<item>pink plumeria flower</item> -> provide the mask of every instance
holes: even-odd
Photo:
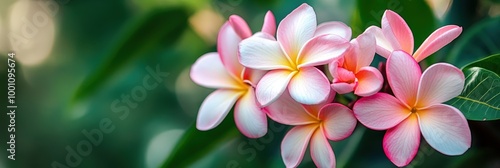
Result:
[[[324,34],[315,36],[317,27],[316,20],[316,16],[313,8],[306,4],[302,4],[282,20],[279,25],[277,31],[277,40],[268,36],[256,35],[244,40],[240,44],[240,61],[244,66],[255,69],[264,70],[270,70],[260,81],[257,85],[256,91],[257,99],[262,106],[266,106],[274,101],[288,88],[289,92],[293,99],[303,104],[317,104],[326,100],[330,91],[329,81],[323,72],[314,66],[324,65],[339,57],[346,51],[349,46],[348,40],[336,34]],[[319,33],[330,32],[342,32],[345,36],[347,31],[328,30],[323,30]],[[324,25],[324,29],[327,29],[333,25]]]
[[[376,45],[374,36],[372,34],[364,33],[350,41],[351,46],[342,58],[329,64],[329,69],[331,74],[334,78],[331,85],[332,89],[336,91],[337,93],[342,94],[348,93],[354,91],[354,94],[361,96],[369,96],[378,92],[382,87],[383,81],[383,77],[379,70],[373,67],[369,66],[373,60],[375,53],[375,49]]]
[[[454,107],[442,103],[447,101],[459,95],[463,89],[465,80],[464,75],[460,70],[450,64],[442,63],[438,63],[431,66],[422,74],[420,68],[415,60],[407,53],[403,51],[394,51],[387,60],[387,68],[386,70],[389,84],[395,96],[384,93],[378,93],[372,96],[362,98],[355,104],[353,109],[354,113],[360,122],[369,128],[376,130],[388,130],[385,135],[383,141],[383,147],[386,155],[395,165],[400,166],[408,165],[417,153],[420,142],[420,132],[430,146],[442,153],[448,155],[459,155],[464,153],[471,145],[471,133],[467,121],[462,113]]]
[[[357,121],[351,110],[343,105],[336,103],[330,103],[333,99],[335,93],[330,94],[330,97],[323,103],[315,105],[302,105],[293,100],[288,93],[284,92],[279,99],[267,107],[269,117],[275,121],[280,123],[295,126],[285,136],[281,144],[281,154],[286,167],[297,167],[300,163],[310,141],[310,150],[312,158],[317,167],[335,167],[335,158],[334,153],[328,141],[329,140],[338,141],[346,138],[351,135],[356,125]]]
[[[218,37],[218,53],[208,53],[200,57],[194,64],[191,69],[190,75],[192,80],[199,85],[218,89],[212,93],[205,99],[200,108],[197,119],[196,125],[198,130],[209,130],[219,125],[226,116],[234,104],[236,104],[234,110],[234,117],[236,125],[243,134],[248,137],[253,138],[261,137],[267,133],[267,120],[266,115],[256,100],[254,87],[266,72],[246,68],[241,65],[238,60],[238,46],[242,39],[252,36],[251,31],[246,22],[238,16],[234,15],[220,29]],[[276,28],[274,16],[270,11],[265,16],[264,24],[262,29],[263,33],[274,34]]]
[[[416,61],[419,62],[443,47],[452,41],[460,35],[462,31],[461,27],[454,25],[450,25],[444,26],[438,29],[431,34],[414,53],[414,41],[412,33],[409,27],[402,17],[396,13],[390,10],[386,10],[382,18],[381,28],[374,26],[369,27],[366,31],[372,33],[376,36],[377,44],[377,53],[385,58],[389,57],[392,51],[398,50],[402,50],[413,56]]]

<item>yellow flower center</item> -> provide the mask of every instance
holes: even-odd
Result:
[[[411,112],[412,113],[416,113],[417,112],[417,108],[416,107],[412,107]]]

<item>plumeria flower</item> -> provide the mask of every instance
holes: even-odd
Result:
[[[377,130],[388,130],[385,134],[383,141],[383,145],[384,151],[388,158],[397,166],[403,166],[408,165],[417,153],[420,142],[420,132],[430,146],[442,153],[448,155],[459,155],[464,153],[471,145],[471,133],[467,122],[463,114],[456,108],[442,103],[447,101],[459,95],[463,89],[465,80],[464,75],[460,70],[450,64],[442,63],[438,63],[431,66],[422,74],[420,68],[415,60],[407,53],[403,51],[394,51],[387,60],[387,68],[386,70],[389,84],[395,96],[384,93],[378,93],[372,96],[362,98],[355,104],[353,109],[354,113],[360,122],[369,128]]]
[[[335,158],[334,153],[328,141],[329,140],[338,141],[346,138],[352,134],[357,122],[351,110],[343,105],[336,103],[330,103],[333,99],[334,93],[330,94],[330,97],[323,103],[316,105],[302,105],[293,100],[287,92],[284,92],[279,99],[267,107],[268,116],[275,121],[280,123],[295,126],[285,136],[281,144],[281,154],[286,167],[294,167],[298,166],[302,159],[310,141],[310,152],[313,160],[317,167],[335,167]]]
[[[267,120],[265,112],[261,109],[255,97],[255,86],[266,72],[246,68],[241,65],[238,60],[238,45],[243,39],[252,36],[251,31],[246,22],[239,16],[233,15],[221,28],[219,33],[217,46],[218,52],[207,53],[199,58],[194,64],[191,69],[190,75],[192,80],[199,85],[210,88],[218,89],[212,93],[203,101],[198,114],[196,125],[197,129],[202,130],[209,130],[219,125],[226,116],[234,104],[234,117],[236,125],[241,132],[248,137],[253,138],[261,137],[267,133]],[[275,33],[276,26],[274,16],[269,11],[266,15],[262,31],[271,35]]]
[[[257,85],[256,90],[257,99],[263,107],[268,105],[280,97],[281,94],[288,88],[290,94],[293,99],[303,104],[317,104],[326,100],[330,91],[330,86],[329,81],[323,72],[314,66],[324,65],[341,56],[346,51],[349,46],[348,40],[340,35],[332,34],[322,34],[315,36],[318,27],[316,21],[316,15],[312,7],[306,4],[302,4],[282,20],[279,25],[277,31],[277,40],[268,36],[256,35],[244,40],[240,44],[240,61],[244,66],[255,69],[264,70],[270,70],[260,81]],[[322,30],[318,33],[333,32],[341,32],[346,36],[346,32],[341,27],[337,27],[341,31],[333,30]],[[335,24],[327,24],[321,29],[328,29]]]
[[[431,34],[414,53],[414,41],[412,33],[409,27],[402,17],[390,10],[386,10],[382,18],[381,28],[374,26],[369,27],[366,31],[372,33],[376,36],[377,44],[377,53],[386,58],[390,55],[392,51],[398,50],[402,50],[411,55],[418,62],[419,62],[443,47],[452,41],[460,35],[462,31],[461,27],[454,25],[450,25],[444,26],[438,29]]]
[[[361,96],[369,96],[378,92],[382,87],[383,81],[383,77],[379,70],[373,67],[369,66],[374,59],[376,43],[373,34],[363,33],[349,43],[352,45],[342,58],[329,64],[329,69],[331,74],[334,78],[331,85],[332,89],[336,91],[337,93],[342,94],[348,93],[354,91],[354,94]]]

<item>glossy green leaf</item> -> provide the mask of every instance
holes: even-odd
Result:
[[[475,67],[480,67],[491,71],[497,74],[500,74],[500,53],[498,53],[479,60],[471,63],[463,67],[462,69],[467,69]]]
[[[493,54],[500,53],[500,35],[500,31],[497,30],[500,26],[500,17],[497,17],[484,20],[474,25],[469,29],[465,29],[463,33],[457,40],[455,45],[448,56],[447,61],[457,66],[463,66],[470,62],[484,57]]]
[[[355,37],[364,31],[368,27],[374,25],[380,27],[382,16],[385,10],[390,9],[402,16],[409,26],[413,33],[415,44],[415,50],[436,28],[436,22],[432,11],[428,5],[424,0],[357,0],[357,4],[352,19],[350,27],[353,29],[353,37]]]
[[[463,71],[466,78],[464,89],[460,95],[446,103],[459,109],[465,116],[468,120],[478,120],[482,121],[489,120],[495,120],[500,119],[500,78],[498,74],[494,72],[494,71],[498,72],[498,67],[493,67],[491,66],[498,63],[498,61],[494,63],[489,62],[492,60],[498,60],[500,56],[499,54],[497,54],[464,67]],[[486,68],[476,67],[472,65],[483,66]],[[487,68],[493,68],[493,71],[486,69]]]
[[[144,56],[158,48],[167,48],[173,45],[182,34],[183,30],[187,28],[188,12],[181,8],[164,8],[160,9],[155,9],[148,12],[130,25],[130,29],[126,30],[116,44],[111,48],[109,53],[105,56],[105,61],[93,72],[86,78],[78,88],[73,97],[73,103],[86,98],[91,95],[102,85],[106,82],[122,68],[137,58]]]
[[[204,156],[211,151],[221,146],[225,142],[238,137],[240,134],[236,128],[234,121],[231,117],[227,117],[220,125],[213,129],[208,131],[199,131],[194,124],[186,131],[170,154],[161,167],[163,168],[178,167],[186,167],[195,162]],[[228,116],[232,116],[231,112]]]

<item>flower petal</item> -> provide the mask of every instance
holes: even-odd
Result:
[[[280,96],[285,90],[287,86],[288,86],[291,79],[296,73],[296,71],[280,70],[272,70],[274,71],[270,71],[264,75],[257,85],[256,90],[257,99],[259,103],[260,103],[262,107],[268,106],[269,104],[273,102],[280,97]]]
[[[268,11],[265,16],[263,25],[261,31],[271,35],[274,36],[275,36],[276,30],[276,21],[274,16],[272,12],[270,11]]]
[[[203,102],[200,108],[197,118],[196,126],[198,130],[203,130],[201,131],[209,130],[219,125],[226,116],[234,104],[238,99],[244,92],[236,90],[232,90],[220,89],[211,93]]]
[[[238,59],[238,45],[242,40],[242,38],[236,33],[234,28],[227,21],[221,28],[218,35],[217,44],[217,49],[220,56],[220,58],[223,64],[233,77],[238,78],[239,78],[240,75],[243,69],[243,67],[240,63]],[[211,66],[210,64],[207,66]]]
[[[277,38],[281,46],[285,52],[290,58],[291,60],[295,61],[299,51],[306,42],[313,37],[316,29],[317,24],[316,19],[316,15],[313,8],[305,3],[300,6],[294,10],[281,21],[278,27],[277,34]]]
[[[208,53],[203,55],[195,62],[191,68],[190,75],[191,79],[197,84],[205,87],[214,88],[223,88],[240,89],[241,85],[236,79],[229,74],[223,65],[218,54],[214,52]]]
[[[358,72],[360,68],[367,66],[369,66],[373,60],[375,53],[376,48],[376,44],[375,37],[370,33],[364,33],[360,35],[355,39],[351,40],[349,50],[344,54],[343,59],[344,57],[343,67],[353,72]]]
[[[334,153],[330,144],[326,138],[322,130],[318,128],[314,133],[311,139],[310,148],[311,157],[317,168],[318,167],[335,167],[335,158]]]
[[[391,128],[395,126],[405,119],[411,114],[410,110],[406,107],[397,99],[391,95],[384,93],[379,93],[368,97],[364,97],[358,100],[355,104],[353,108],[354,113],[356,117],[362,124],[371,129],[378,130],[385,130]]]
[[[336,94],[334,90],[332,88],[328,97],[325,102],[324,101],[318,104],[308,105],[302,104],[302,105],[306,111],[307,111],[313,116],[318,117],[319,115],[320,109],[324,106],[333,102]]]
[[[386,155],[396,166],[401,167],[408,165],[413,159],[417,153],[420,142],[420,130],[418,124],[418,118],[414,115],[412,115],[395,127],[388,130],[385,135],[383,141],[383,145],[384,151]]]
[[[380,28],[375,26],[369,26],[365,31],[365,33],[369,33],[375,36],[376,42],[376,53],[386,58],[388,58],[394,49],[391,44],[385,36]]]
[[[419,62],[435,52],[443,47],[455,39],[461,34],[462,30],[462,28],[458,26],[452,25],[448,25],[443,27],[442,27],[433,32],[422,44],[413,55],[414,58]]]
[[[341,58],[342,58],[341,61],[338,61],[338,65],[339,63],[341,67],[349,71],[356,72],[357,61],[358,57],[359,47],[356,41],[356,39],[352,39],[350,43],[350,47],[349,47]],[[343,64],[340,64],[341,63]]]
[[[373,67],[366,66],[366,67],[361,68],[359,72],[356,75],[357,80],[358,78],[358,82],[354,92],[354,94],[361,96],[370,96],[378,92],[382,87],[384,80],[382,75],[379,70]]]
[[[413,106],[415,105],[418,88],[418,84],[421,76],[421,71],[419,66],[415,60],[409,55],[406,52],[397,50],[399,51],[394,51],[388,59],[387,62],[386,70],[388,82],[395,96],[404,103],[409,106]]]
[[[314,38],[307,42],[301,50],[300,50],[298,58],[298,68],[305,67],[315,66],[327,64],[331,62],[335,59],[343,55],[350,45],[348,41],[341,37],[336,35],[323,35]]]
[[[262,38],[274,41],[276,41],[276,38],[270,34],[269,34],[265,32],[256,32],[253,36]]]
[[[244,40],[240,44],[240,49],[239,47],[240,55],[240,60],[241,64],[245,66],[250,68],[263,70],[284,69],[290,69],[290,63],[286,55],[282,51],[277,41],[272,40],[258,36],[259,35],[255,35],[251,37]]]
[[[342,22],[334,21],[330,21],[332,22],[326,22],[319,24],[315,32],[315,37],[318,36],[328,34],[332,34],[337,35],[347,40],[350,40],[352,33],[351,28],[344,23]]]
[[[351,41],[351,46],[354,46],[357,51],[356,54],[356,61],[354,65],[356,66],[354,72],[358,72],[362,67],[369,66],[372,62],[375,55],[376,46],[376,42],[375,38],[372,34],[366,33],[364,33],[360,35],[355,39]]]
[[[337,78],[339,77],[338,73],[338,69],[342,67],[344,61],[344,57],[340,57],[340,58],[333,61],[328,64],[328,69],[333,78]],[[347,50],[346,52],[348,52]]]
[[[294,100],[290,97],[289,93],[285,92],[277,100],[266,107],[267,113],[269,117],[273,120],[282,124],[291,125],[302,125],[309,124],[317,122],[316,116],[314,116],[307,112],[305,108],[300,104]]]
[[[297,74],[290,80],[288,87],[291,97],[298,102],[302,104],[316,104],[320,103],[324,101],[328,98],[330,91],[330,86],[329,82],[327,78],[321,71],[314,67],[309,67],[305,68],[301,68]]]
[[[253,34],[252,33],[248,25],[244,19],[237,15],[231,15],[229,18],[229,22],[241,39],[244,39],[249,37]]]
[[[411,54],[413,53],[414,41],[412,33],[410,29],[406,23],[403,18],[396,13],[390,10],[386,10],[382,18],[382,31],[385,36],[391,44],[392,45],[394,49],[398,50],[399,49]]]
[[[235,123],[238,128],[241,132],[241,133],[250,138],[258,138],[264,136],[267,132],[267,119],[265,111],[262,110],[256,100],[254,89],[255,88],[249,87],[248,91],[243,95],[235,105],[234,114]]]
[[[461,112],[457,109],[451,106],[443,104],[438,104],[440,105],[435,105],[423,110],[418,112],[419,118],[419,122],[422,134],[426,140],[433,148],[442,153],[448,155],[460,155],[464,153],[471,145],[471,133],[467,121]]]
[[[310,125],[299,126],[293,127],[285,136],[281,144],[281,154],[286,167],[294,167],[298,166],[302,159],[307,148],[309,142],[313,133],[314,133],[317,128],[317,124],[308,124]]]
[[[354,83],[356,81],[356,77],[354,73],[352,71],[345,69],[341,67],[339,67],[338,66],[336,75],[334,76],[334,80],[336,80],[350,83]]]
[[[344,94],[352,92],[356,86],[356,84],[354,83],[339,82],[335,82],[335,81],[331,84],[331,88],[336,92],[339,94]]]
[[[249,68],[244,68],[243,72],[245,72],[242,75],[242,79],[253,87],[256,87],[258,83],[262,78],[268,71],[262,70],[253,69]]]
[[[465,79],[463,72],[458,69],[452,65],[445,63],[438,63],[429,67],[423,74],[419,84],[419,88],[417,98],[418,107],[424,107],[442,103],[447,101],[459,95],[462,91],[464,87]]]
[[[323,121],[322,127],[325,134],[330,140],[337,141],[344,139],[351,135],[355,128],[357,121],[352,112],[349,108],[341,104],[336,103],[332,103],[325,106],[320,110],[319,114],[319,118]]]

